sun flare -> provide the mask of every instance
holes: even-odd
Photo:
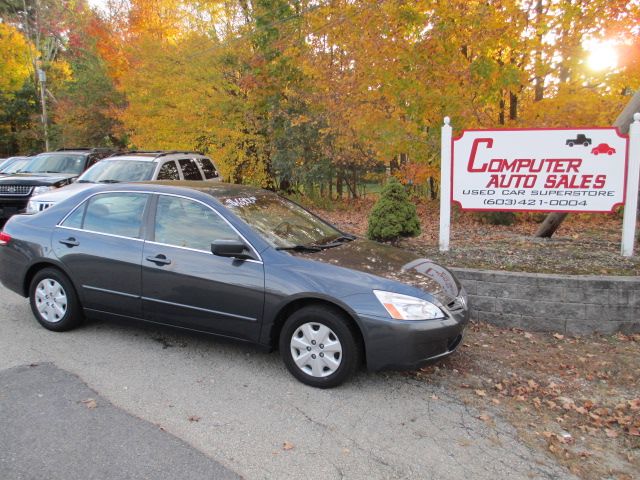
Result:
[[[607,43],[595,43],[588,47],[589,54],[587,62],[590,69],[597,71],[611,70],[616,68],[618,64],[618,53],[614,45]]]

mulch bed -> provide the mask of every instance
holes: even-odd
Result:
[[[446,266],[455,267],[542,273],[594,275],[616,275],[635,276],[640,275],[640,245],[636,250],[636,256],[629,258],[620,256],[620,245],[622,225],[621,216],[614,214],[570,214],[551,239],[533,238],[543,214],[519,214],[515,224],[510,226],[488,225],[479,215],[471,212],[453,212],[450,252],[441,253],[438,248],[439,222],[439,206],[437,202],[424,202],[417,205],[423,232],[418,237],[400,240],[399,246],[419,253]],[[331,209],[322,209],[310,206],[312,210],[345,231],[362,236],[366,236],[367,218],[373,204],[373,199],[362,199],[357,201],[339,202]]]

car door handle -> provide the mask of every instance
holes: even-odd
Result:
[[[160,254],[154,257],[149,256],[145,259],[150,262],[154,263],[159,266],[162,265],[167,265],[171,264],[171,260],[170,260],[165,256],[166,255]]]
[[[75,237],[70,237],[70,238],[59,240],[59,243],[63,244],[69,247],[73,247],[81,245],[79,244],[81,243],[74,238]]]

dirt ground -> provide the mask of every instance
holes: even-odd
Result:
[[[439,207],[437,202],[425,202],[418,205],[418,212],[421,220],[422,232],[420,236],[400,241],[399,246],[416,251],[425,256],[447,266],[542,273],[603,275],[640,275],[640,255],[629,258],[620,256],[620,244],[622,229],[622,218],[616,214],[570,214],[552,239],[538,239],[533,237],[544,214],[520,214],[515,224],[510,226],[498,226],[484,223],[478,215],[470,212],[454,212],[452,216],[451,250],[444,254],[438,251],[439,219]],[[373,204],[372,198],[342,203],[338,203],[330,210],[311,207],[311,209],[345,231],[359,235],[366,235],[367,217]]]
[[[518,430],[523,440],[533,446],[547,451],[582,479],[640,479],[640,335],[610,337],[594,335],[577,338],[548,333],[532,333],[514,329],[503,329],[482,323],[471,323],[458,353],[439,363],[408,374],[429,382],[440,382],[455,390],[463,400],[479,409],[481,420],[491,423],[496,414],[508,419]],[[402,240],[398,246],[416,251],[447,266],[544,273],[603,275],[640,275],[640,257],[624,258],[620,256],[621,218],[617,215],[570,215],[551,240],[535,239],[533,235],[544,215],[520,215],[513,226],[491,226],[472,213],[454,212],[452,220],[451,251],[445,255],[438,252],[438,204],[425,203],[417,206],[423,231],[419,237]],[[365,236],[372,200],[360,200],[328,209],[311,208],[345,231]]]
[[[581,478],[589,480],[607,478],[627,480],[640,478],[640,335],[630,336],[620,335],[609,337],[595,335],[576,338],[547,333],[532,333],[514,329],[502,329],[483,323],[472,323],[460,348],[455,354],[439,363],[408,374],[429,382],[440,382],[455,390],[458,395],[481,412],[479,419],[490,423],[495,415],[500,415],[515,426],[524,441],[535,447],[546,450]]]

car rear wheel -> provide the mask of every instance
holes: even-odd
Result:
[[[281,332],[279,344],[284,363],[293,376],[303,383],[318,388],[331,388],[339,385],[353,375],[359,364],[361,356],[360,351],[353,328],[344,314],[332,308],[321,306],[311,306],[300,309],[290,316],[285,323]]]
[[[569,147],[573,147],[574,145],[574,143],[573,142],[569,142],[568,145]]]
[[[611,155],[609,156],[613,155],[614,151],[613,153],[613,150],[609,150],[607,153],[609,154],[607,155]]]
[[[46,268],[36,273],[30,284],[30,303],[33,313],[37,320],[43,327],[53,331],[66,331],[74,328],[82,322],[82,311],[74,288],[67,276],[58,270],[51,268]]]
[[[586,147],[590,144],[588,142],[584,142],[583,145],[585,147]]]

